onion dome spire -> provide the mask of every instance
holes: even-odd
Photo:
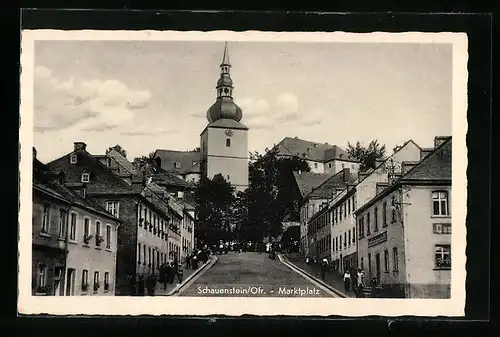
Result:
[[[220,119],[232,119],[239,122],[242,118],[242,110],[234,103],[232,95],[234,89],[233,82],[230,75],[231,66],[229,58],[228,46],[226,41],[222,61],[220,65],[220,77],[217,82],[216,89],[217,95],[216,102],[211,106],[207,112],[207,118],[210,123]]]

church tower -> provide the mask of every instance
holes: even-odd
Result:
[[[230,75],[231,67],[227,45],[226,41],[222,62],[220,65],[220,77],[217,82],[216,89],[216,102],[207,110],[207,116],[208,124],[200,135],[201,139],[201,167],[202,175],[212,178],[219,173],[239,191],[245,190],[248,186],[248,166],[249,162],[248,153],[248,128],[240,122],[243,116],[241,108],[236,105],[233,100],[233,82]]]

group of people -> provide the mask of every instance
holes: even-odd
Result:
[[[356,297],[364,297],[364,272],[362,269],[358,269],[351,267],[346,269],[343,276],[344,282],[345,291],[347,292],[351,290],[356,294]]]
[[[188,267],[188,268],[195,269],[193,270],[198,269],[200,263],[204,264],[208,261],[210,254],[208,247],[203,247],[205,248],[195,251],[193,251],[190,255],[186,257],[186,263]]]

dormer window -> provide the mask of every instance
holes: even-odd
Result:
[[[174,164],[175,168],[181,168],[181,164],[180,161],[176,161]]]
[[[88,173],[82,173],[81,180],[82,183],[89,183],[90,181],[90,174]]]
[[[76,164],[77,162],[77,154],[74,153],[70,155],[70,164]]]
[[[193,167],[197,165],[198,162],[197,161],[193,161],[192,164]]]

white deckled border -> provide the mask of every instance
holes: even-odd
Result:
[[[245,314],[272,315],[327,316],[333,315],[348,316],[381,315],[386,316],[463,316],[465,304],[465,268],[467,189],[466,169],[467,161],[466,135],[467,131],[467,80],[468,42],[466,33],[422,33],[418,32],[396,33],[376,32],[372,33],[320,32],[269,32],[249,31],[243,32],[221,31],[204,32],[150,31],[103,31],[91,30],[69,31],[47,30],[22,30],[20,131],[21,157],[20,165],[19,264],[19,313],[24,314],[48,313],[58,315],[93,314],[116,315],[206,315],[219,314],[239,316]],[[394,299],[302,298],[283,298],[155,297],[31,297],[32,189],[31,185],[33,133],[33,100],[34,40],[95,40],[160,41],[164,40],[203,41],[252,41],[316,43],[446,43],[453,44],[453,167],[452,210],[453,218],[452,249],[453,259],[451,299]]]

